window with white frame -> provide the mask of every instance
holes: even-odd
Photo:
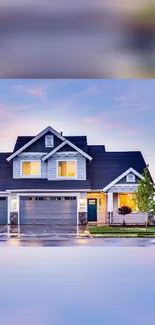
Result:
[[[77,175],[77,165],[76,161],[58,161],[58,177],[61,178],[61,177],[63,178],[67,177],[65,178],[75,178]]]
[[[128,193],[126,194],[120,194],[119,197],[119,205],[118,207],[120,208],[124,206],[127,206],[131,208],[132,212],[136,212],[137,210],[137,206],[134,200],[133,199],[133,195],[132,193]]]
[[[129,173],[126,177],[126,181],[129,182],[135,182],[135,175],[133,173]]]
[[[40,161],[22,161],[22,176],[28,177],[29,176],[40,176]]]
[[[54,136],[51,134],[47,135],[45,137],[45,147],[54,147]]]

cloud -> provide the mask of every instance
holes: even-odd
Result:
[[[43,102],[45,101],[46,97],[46,93],[43,89],[39,88],[28,88],[21,84],[15,84],[17,85],[13,85],[13,88],[20,90],[21,90],[26,93],[30,95],[34,96],[41,100]]]

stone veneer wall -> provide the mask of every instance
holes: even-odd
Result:
[[[87,223],[87,212],[79,212],[79,224],[82,225],[86,225]]]
[[[10,225],[18,225],[18,212],[10,212]]]

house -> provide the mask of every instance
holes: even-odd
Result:
[[[125,216],[126,223],[141,224],[145,223],[145,215],[138,213],[137,208],[132,199],[132,195],[136,190],[138,186],[138,179],[141,179],[143,171],[146,165],[143,157],[140,151],[126,152],[108,152],[104,145],[87,145],[87,136],[65,136],[61,133],[59,133],[51,127],[48,127],[35,136],[19,136],[15,144],[13,152],[9,153],[0,153],[0,224],[10,224],[14,222],[20,225],[24,224],[75,225],[87,222],[112,223],[122,224],[123,218],[118,212],[118,208],[124,205],[129,205],[132,209],[132,214]]]

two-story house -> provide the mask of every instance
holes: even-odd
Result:
[[[138,224],[143,224],[145,221],[145,216],[137,211],[137,208],[131,197],[138,187],[138,179],[141,179],[143,171],[146,165],[141,152],[107,152],[104,145],[87,145],[87,136],[65,136],[50,127],[47,128],[35,136],[18,136],[13,152],[9,153],[0,153],[0,224],[10,224],[14,218],[19,225],[25,224],[72,225],[76,225],[86,221],[90,222],[109,223],[123,223],[123,218],[118,212],[118,208],[125,204],[132,208],[132,213],[125,217],[127,223]]]

